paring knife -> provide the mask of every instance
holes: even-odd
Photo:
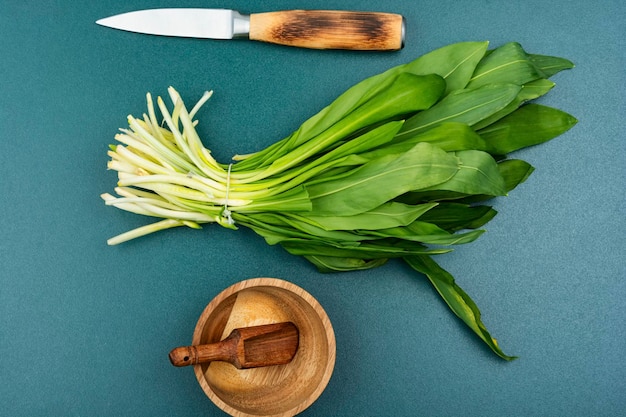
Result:
[[[398,50],[403,47],[405,27],[404,19],[401,15],[389,13],[345,11],[311,10],[294,10],[260,13],[245,15],[233,10],[223,9],[181,8],[164,8],[133,11],[98,20],[98,24],[117,29],[147,34],[168,36],[218,39],[248,38],[253,40],[297,47],[317,49],[334,49],[388,51]]]

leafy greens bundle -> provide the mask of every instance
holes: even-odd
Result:
[[[152,97],[147,95],[148,112],[140,119],[128,116],[129,129],[124,129],[115,137],[121,144],[111,146],[109,168],[118,171],[117,196],[102,194],[107,205],[164,220],[125,233],[107,241],[112,245],[163,229],[179,226],[198,228],[204,223],[217,223],[228,228],[249,227],[272,245],[278,244],[292,254],[304,256],[321,271],[347,271],[379,267],[391,258],[401,258],[411,267],[426,276],[451,309],[499,356],[510,361],[483,325],[477,305],[431,257],[451,251],[450,246],[471,242],[484,232],[480,229],[497,214],[485,201],[506,194],[529,177],[534,168],[527,162],[506,157],[515,150],[545,142],[567,131],[577,120],[568,114],[540,104],[526,103],[547,93],[555,84],[548,78],[574,65],[566,59],[526,53],[518,43],[510,43],[489,51],[487,42],[467,42],[449,45],[356,84],[287,137],[256,153],[235,156],[230,164],[218,163],[203,145],[195,129],[194,115],[212,94],[208,91],[190,111],[174,88],[168,89],[174,108],[170,111],[160,97],[156,100],[163,122],[158,121]]]

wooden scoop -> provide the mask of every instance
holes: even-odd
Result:
[[[291,322],[278,323],[234,329],[226,339],[216,343],[194,346],[178,347],[169,352],[169,358],[172,364],[179,367],[215,361],[224,361],[230,363],[239,369],[243,369],[285,364],[290,362],[297,351],[299,340],[299,333],[297,327]]]

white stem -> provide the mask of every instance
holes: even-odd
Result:
[[[107,245],[116,245],[139,237],[162,230],[185,225],[183,222],[177,220],[167,219],[152,224],[137,228],[119,235],[107,240]]]

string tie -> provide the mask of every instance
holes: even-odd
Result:
[[[232,217],[232,213],[228,208],[228,204],[230,187],[230,183],[232,163],[228,165],[228,167],[226,183],[226,189],[224,206],[223,215],[226,219],[227,223],[230,225],[234,224],[234,220]]]

